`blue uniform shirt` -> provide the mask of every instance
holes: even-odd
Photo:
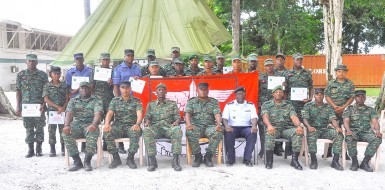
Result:
[[[115,68],[113,72],[113,84],[116,85],[120,85],[120,83],[124,81],[128,81],[130,77],[138,76],[139,78],[141,75],[141,71],[139,67],[137,65],[133,64],[132,64],[131,68],[127,66],[125,62],[123,62]]]
[[[93,71],[93,69],[87,66],[84,66],[84,69],[81,71],[80,71],[75,67],[74,67],[70,69],[66,72],[66,76],[65,77],[67,86],[71,86],[72,84],[72,76],[78,76],[89,77],[89,82],[92,83],[93,81],[92,75]],[[76,97],[79,93],[75,94],[74,94],[70,97],[72,98]]]

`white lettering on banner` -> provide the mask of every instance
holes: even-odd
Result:
[[[308,69],[310,70],[312,74],[325,74],[326,73],[326,69]]]

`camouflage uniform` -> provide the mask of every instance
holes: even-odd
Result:
[[[354,93],[355,87],[352,81],[348,79],[344,79],[346,80],[342,83],[340,83],[335,79],[330,81],[329,81],[325,90],[325,96],[330,97],[336,106],[343,106],[350,98],[354,97]],[[343,125],[342,116],[337,114],[337,118],[339,122],[339,125]]]
[[[184,73],[181,75],[177,75],[175,70],[171,71],[170,71],[165,75],[168,77],[174,77],[187,76],[186,73]]]
[[[346,109],[344,110],[342,118],[349,118],[350,120],[349,126],[351,131],[352,131],[352,135],[348,135],[345,137],[347,142],[348,150],[350,156],[357,156],[357,141],[361,141],[368,142],[369,144],[366,149],[365,156],[371,156],[371,157],[375,154],[377,149],[382,142],[382,138],[376,136],[375,132],[371,128],[370,124],[372,119],[377,117],[376,113],[374,109],[365,105],[363,106],[351,105]]]
[[[199,72],[196,76],[207,76],[205,71],[203,68],[203,70]],[[216,70],[213,69],[212,71],[212,75],[213,75],[222,74],[220,73]]]
[[[59,86],[54,85],[51,80],[51,82],[46,83],[44,86],[42,97],[43,97],[47,96],[49,100],[50,100],[57,105],[62,107],[65,103],[69,92],[67,86],[65,82],[61,82]],[[58,125],[54,124],[50,124],[48,125],[49,139],[49,144],[56,144],[56,130],[57,126],[59,127],[60,141],[61,145],[62,144],[64,143],[62,135],[63,127],[64,129],[64,124],[60,124]],[[58,109],[54,107],[50,106],[48,106],[48,111],[58,111]],[[49,113],[48,116],[49,118]]]
[[[197,127],[193,130],[187,130],[186,133],[187,138],[192,150],[192,154],[197,154],[201,152],[199,142],[199,138],[204,137],[209,138],[209,145],[206,149],[206,153],[209,152],[215,154],[217,148],[220,142],[222,137],[222,132],[215,131],[215,114],[221,114],[219,105],[218,100],[210,97],[206,100],[199,100],[199,98],[194,97],[189,99],[187,104],[185,108],[185,113],[189,113],[191,117],[191,124]]]
[[[169,64],[168,62],[166,65],[165,64],[163,68],[165,73],[166,74],[170,72],[175,71],[174,64],[172,60]]]
[[[175,101],[167,100],[166,99],[164,103],[160,103],[157,99],[156,101],[151,101],[147,106],[146,111],[145,120],[150,120],[151,122],[149,126],[144,129],[144,139],[147,152],[148,156],[156,156],[156,148],[155,139],[165,137],[171,139],[172,149],[172,153],[175,155],[181,155],[181,150],[182,132],[179,126],[171,126],[175,121],[180,120],[179,110]]]
[[[321,138],[333,140],[333,154],[341,155],[342,151],[342,147],[343,137],[342,133],[338,133],[334,128],[328,128],[328,124],[330,124],[332,120],[336,118],[334,111],[331,106],[325,103],[321,106],[317,106],[315,102],[306,103],[302,112],[303,119],[307,119],[311,127],[313,127],[317,130],[314,132],[308,132],[307,136],[307,140],[309,148],[309,153],[317,153],[317,138]]]
[[[290,101],[290,90],[295,87],[298,88],[307,88],[309,89],[313,87],[313,83],[311,71],[301,68],[299,72],[293,69],[289,71],[287,71],[286,75],[286,79],[288,87],[288,98]],[[303,108],[305,103],[301,101],[291,101],[292,104],[300,120],[301,120],[301,111]],[[308,89],[308,93],[310,93],[309,91]]]
[[[185,72],[187,76],[197,76],[200,71],[201,73],[204,69],[203,68],[199,68],[199,66],[197,71],[192,70],[191,67],[187,67],[189,68],[185,69]]]
[[[149,64],[146,65],[140,68],[142,76],[147,77],[151,76],[150,75],[150,72],[148,68],[149,66]],[[166,72],[164,68],[159,66],[159,71],[158,75],[161,76],[166,76]]]
[[[103,113],[103,107],[102,103],[99,99],[94,96],[90,96],[90,97],[86,99],[82,99],[78,96],[70,100],[68,104],[66,112],[72,112],[74,118],[70,125],[71,129],[71,134],[62,134],[67,149],[68,151],[68,155],[72,157],[79,154],[79,152],[76,143],[76,139],[82,138],[86,138],[86,147],[85,151],[87,155],[92,157],[96,152],[97,140],[100,134],[98,126],[96,126],[96,130],[92,132],[87,132],[86,130],[88,126],[92,124],[94,117],[96,112],[100,112]]]
[[[137,111],[143,110],[142,104],[140,99],[131,96],[128,100],[125,100],[121,97],[117,97],[113,98],[110,104],[108,109],[114,112],[115,121],[111,125],[111,130],[107,132],[104,132],[104,136],[106,140],[108,153],[113,154],[118,152],[118,150],[114,140],[118,138],[130,138],[129,149],[128,151],[131,153],[136,153],[139,147],[139,139],[143,131],[134,131],[130,129],[137,121]]]
[[[48,83],[48,77],[46,73],[40,70],[37,70],[33,73],[27,69],[23,70],[17,74],[16,83],[16,89],[21,91],[22,96],[21,101],[22,104],[39,104],[43,105],[44,101],[42,96],[44,84]],[[44,142],[44,127],[46,124],[45,119],[45,113],[43,112],[40,117],[23,117],[23,124],[26,130],[26,137],[25,142],[28,144],[36,142]]]
[[[275,67],[274,71],[276,75],[277,76],[286,77],[288,71],[285,67],[284,70],[280,71],[276,68]]]
[[[102,101],[103,105],[103,112],[104,114],[102,118],[104,119],[105,115],[107,112],[108,107],[111,101],[114,96],[113,91],[113,87],[112,83],[111,86],[107,81],[103,81],[93,80],[94,82],[94,96],[98,98]],[[94,77],[95,76],[91,77],[94,78]],[[112,79],[112,76],[111,77]]]
[[[266,150],[273,150],[275,145],[275,139],[283,137],[283,138],[291,140],[294,153],[295,152],[300,152],[301,147],[302,143],[302,135],[298,135],[296,132],[296,127],[294,126],[290,116],[297,115],[293,106],[289,101],[283,100],[281,104],[277,104],[273,101],[275,100],[271,100],[266,102],[262,105],[262,117],[265,113],[269,116],[269,120],[271,124],[276,130],[275,134],[273,135],[266,132],[265,135],[265,144]]]

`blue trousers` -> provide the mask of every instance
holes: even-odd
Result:
[[[257,133],[251,133],[251,127],[233,127],[233,132],[225,132],[225,143],[228,160],[229,163],[234,163],[235,161],[235,139],[241,137],[246,138],[246,144],[244,152],[244,156],[243,159],[249,161],[250,161],[252,156],[252,151],[253,153],[255,145],[257,138]]]

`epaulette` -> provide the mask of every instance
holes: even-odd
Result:
[[[190,97],[188,101],[191,101],[196,99],[196,97],[191,97],[191,99]]]
[[[253,105],[253,102],[247,102],[245,103]]]
[[[226,103],[229,105],[234,104],[234,101],[232,101],[230,102]]]

